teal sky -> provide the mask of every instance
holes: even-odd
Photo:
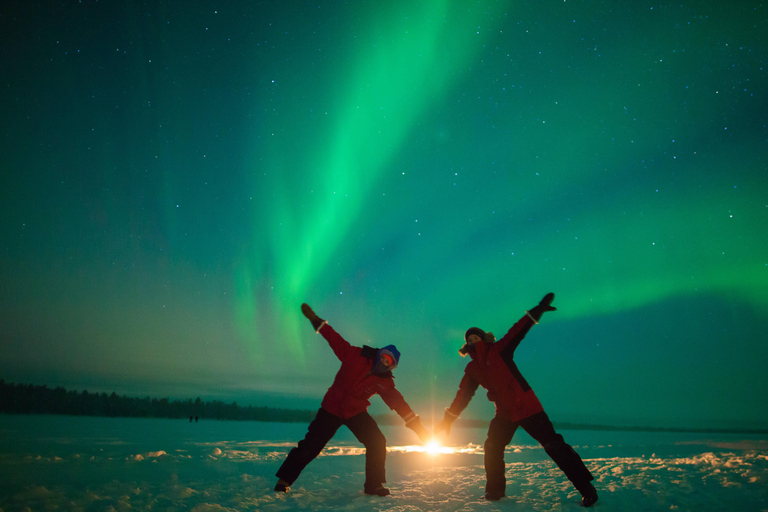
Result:
[[[758,2],[618,3],[587,1],[426,1],[420,2],[65,2],[49,8],[7,1],[0,15],[0,379],[141,396],[214,398],[281,407],[316,408],[339,363],[298,310],[306,301],[354,345],[397,345],[403,355],[395,376],[398,387],[419,414],[440,416],[453,397],[466,363],[458,354],[466,328],[477,325],[500,336],[547,292],[555,292],[557,312],[546,315],[517,351],[517,362],[554,421],[677,426],[768,426],[765,334],[768,322],[768,7]],[[493,407],[479,392],[465,416],[490,419]],[[371,413],[387,410],[376,398]]]

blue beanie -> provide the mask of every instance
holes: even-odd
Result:
[[[380,364],[382,354],[387,354],[393,357],[394,364],[386,370],[390,371],[395,369],[399,362],[400,354],[397,348],[393,345],[388,345],[376,351],[376,358],[374,362],[374,373],[378,373],[379,368],[377,368]]]
[[[399,351],[396,347],[395,345],[388,345],[379,350],[381,354],[381,351],[387,351],[393,356],[395,361],[395,366],[394,364],[393,368],[399,363],[400,355],[401,355]]]

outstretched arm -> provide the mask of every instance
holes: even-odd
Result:
[[[556,311],[556,308],[551,306],[551,303],[554,299],[554,293],[549,293],[542,298],[539,304],[527,311],[525,315],[509,329],[509,330],[498,342],[499,349],[503,356],[513,353],[522,340],[533,326],[538,323],[544,313],[551,311]]]
[[[308,304],[304,303],[301,306],[301,310],[305,317],[310,320],[316,333],[320,333],[327,341],[339,360],[343,360],[351,346],[348,342],[331,327],[326,320],[321,319],[312,309]]]
[[[384,402],[402,418],[405,422],[405,426],[414,431],[422,442],[426,443],[430,437],[428,432],[421,423],[420,417],[415,413],[407,403],[401,393],[392,384],[379,393]]]
[[[445,431],[446,435],[450,435],[450,430],[453,422],[459,417],[461,413],[467,406],[471,400],[479,386],[478,382],[469,375],[465,374],[460,382],[459,389],[450,407],[445,409],[444,418],[437,425],[434,430],[436,434]]]

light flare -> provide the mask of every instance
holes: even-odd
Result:
[[[453,449],[449,447],[443,447],[437,440],[432,440],[424,446],[424,451],[431,455],[435,455],[441,453],[454,453]]]
[[[387,448],[389,452],[416,453],[425,453],[434,456],[442,454],[478,454],[482,453],[482,447],[471,443],[462,447],[443,446],[438,440],[433,440],[423,445],[390,446]]]

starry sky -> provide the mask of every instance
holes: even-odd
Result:
[[[395,374],[398,388],[421,416],[440,418],[453,397],[467,361],[458,355],[466,328],[476,325],[499,336],[548,292],[555,292],[554,311],[529,333],[515,355],[518,365],[554,421],[657,426],[767,427],[768,288],[768,6],[760,2],[457,1],[109,2],[67,0],[53,4],[8,0],[0,11],[0,379],[139,396],[217,399],[286,408],[317,408],[340,363],[299,311],[305,301],[354,345],[397,345],[403,356]],[[480,390],[464,416],[491,419],[494,409]],[[376,397],[370,413],[388,411]]]

